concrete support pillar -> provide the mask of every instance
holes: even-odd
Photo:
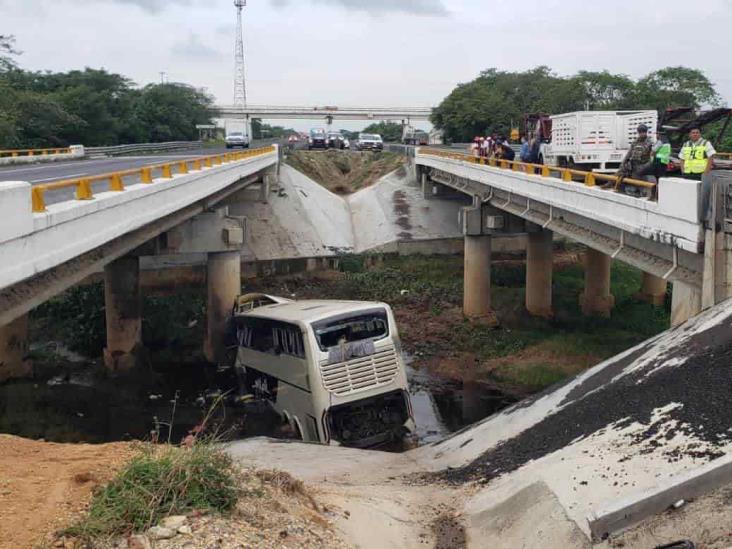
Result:
[[[463,311],[465,316],[469,318],[488,318],[492,316],[490,291],[491,247],[491,236],[471,236],[465,235],[464,240],[464,302]]]
[[[701,313],[702,309],[702,295],[701,290],[689,285],[679,282],[674,282],[672,293],[671,326],[674,327],[682,324]]]
[[[641,289],[639,298],[655,306],[663,306],[665,302],[667,284],[666,280],[646,272],[643,272]]]
[[[142,342],[141,302],[140,283],[139,258],[129,256],[118,259],[106,266],[104,271],[105,287],[105,300],[106,334],[107,343],[104,353],[104,360],[107,368],[114,371],[121,371],[128,370],[135,366],[136,360],[136,351]]]
[[[548,230],[542,230],[537,232],[528,233],[526,275],[526,309],[531,315],[543,317],[552,317],[552,286],[553,264],[553,232]]]
[[[23,315],[10,323],[0,327],[0,383],[10,379],[27,377],[32,374],[32,362],[27,358],[28,348],[28,319],[27,315]]]
[[[611,311],[614,306],[614,297],[610,292],[611,257],[598,251],[588,248],[585,257],[585,286],[583,294],[580,297],[580,304],[582,312],[586,315],[595,315],[609,317]]]
[[[217,362],[224,359],[224,342],[228,320],[231,315],[235,301],[241,290],[241,252],[235,252],[220,252],[208,254],[207,269],[207,335],[204,347],[205,357],[211,362]]]
[[[425,199],[431,199],[436,195],[435,190],[435,184],[429,177],[427,173],[423,171],[421,174],[421,178],[420,182],[424,200]]]

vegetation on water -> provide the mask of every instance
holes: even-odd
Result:
[[[123,468],[114,479],[94,495],[87,514],[76,524],[69,528],[66,533],[72,536],[83,538],[109,537],[132,532],[141,532],[154,525],[167,516],[184,514],[195,511],[229,512],[235,507],[239,497],[236,479],[238,473],[229,455],[219,446],[207,441],[193,443],[190,447],[165,445],[159,446],[150,444],[142,445],[141,452]]]
[[[496,133],[508,135],[510,128],[520,124],[525,113],[542,112],[552,114],[585,110],[655,109],[661,112],[669,107],[696,107],[719,104],[722,100],[713,83],[700,70],[683,67],[668,67],[655,71],[636,81],[625,75],[602,72],[583,71],[571,76],[560,76],[544,65],[524,72],[501,71],[494,68],[485,70],[473,81],[459,85],[433,110],[432,121],[437,128],[444,130],[447,139],[457,142],[468,142],[475,136]]]

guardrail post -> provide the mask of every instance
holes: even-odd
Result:
[[[202,165],[200,160],[196,159],[193,163],[193,168],[191,168],[195,171],[199,171],[202,169]]]
[[[519,171],[520,165],[520,163],[515,162],[511,162],[511,167],[512,171]]]
[[[168,164],[166,164],[162,166],[162,177],[165,178],[172,178],[171,166]]]
[[[592,172],[588,172],[585,177],[585,179],[584,183],[586,186],[593,187],[596,185],[596,181],[595,176]]]
[[[141,182],[144,183],[148,184],[153,182],[152,173],[152,169],[148,167],[146,167],[141,169]]]
[[[32,211],[35,213],[40,213],[46,211],[44,196],[45,189],[36,186],[31,188],[32,204]]]
[[[179,173],[181,174],[185,174],[189,173],[188,167],[188,163],[185,161],[181,161],[179,164]]]
[[[93,194],[90,179],[82,179],[78,181],[76,189],[76,200],[89,200],[93,198]]]
[[[572,174],[570,170],[568,169],[563,169],[562,172],[562,180],[566,182],[572,182]]]
[[[213,167],[213,162],[211,157],[208,157],[204,159],[204,161],[205,167],[209,168]]]
[[[541,173],[542,177],[551,177],[551,171],[549,167],[550,166],[543,165],[541,169]]]
[[[122,178],[119,174],[112,174],[110,182],[110,191],[124,191],[124,186]]]
[[[216,165],[220,165],[222,164],[222,160],[221,156],[218,155],[214,157],[214,164]]]

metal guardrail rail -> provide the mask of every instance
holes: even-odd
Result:
[[[100,147],[85,147],[85,152],[89,155],[107,155],[112,156],[146,152],[153,152],[179,150],[198,147],[202,145],[203,141],[178,141],[176,142],[152,143],[121,145]]]
[[[45,156],[61,154],[71,154],[72,150],[68,147],[63,147],[59,148],[33,149],[22,149],[0,150],[0,158],[34,157],[35,156]]]
[[[620,184],[643,188],[654,189],[658,184],[642,180],[621,177],[613,175],[590,172],[567,168],[505,160],[493,158],[477,157],[471,155],[452,152],[445,150],[425,148],[421,147],[418,153],[455,159],[476,164],[485,165],[534,175],[538,174],[544,177],[552,177],[557,176],[567,183],[575,183],[575,177],[580,178],[586,186],[595,186],[599,180],[614,183],[616,190]]]
[[[76,179],[64,180],[38,185],[32,187],[32,212],[37,213],[46,212],[45,192],[52,190],[75,188],[75,200],[90,200],[94,198],[92,183],[107,182],[109,191],[115,191],[120,192],[125,190],[124,178],[131,176],[138,176],[142,184],[151,184],[155,182],[154,174],[159,171],[159,179],[172,179],[174,173],[187,174],[193,171],[199,171],[216,166],[265,154],[275,152],[276,147],[270,146],[262,148],[230,153],[226,153],[189,159],[182,159],[178,161],[148,166]]]

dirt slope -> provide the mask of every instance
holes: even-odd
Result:
[[[403,157],[394,153],[386,152],[378,153],[330,150],[326,151],[310,151],[298,150],[288,156],[286,162],[290,165],[336,194],[346,195],[374,184],[382,177],[402,166],[404,161]]]

